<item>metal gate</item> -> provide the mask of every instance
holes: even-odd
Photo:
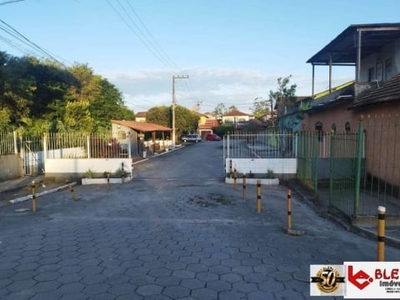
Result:
[[[43,143],[41,137],[37,137],[22,136],[20,139],[20,151],[23,162],[24,176],[30,176],[44,173],[44,160]]]

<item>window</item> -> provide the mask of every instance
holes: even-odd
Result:
[[[368,81],[371,82],[375,81],[376,80],[375,71],[374,67],[372,67],[368,69]]]
[[[387,59],[385,62],[385,79],[388,80],[392,77],[392,61],[391,59]]]
[[[331,127],[331,131],[334,135],[336,132],[336,125],[334,122]]]
[[[315,129],[318,133],[318,141],[320,141],[320,143],[323,139],[323,133],[322,128],[323,130],[323,124],[319,121],[315,123]]]
[[[345,131],[346,133],[350,133],[351,127],[349,122],[346,122],[345,125]]]

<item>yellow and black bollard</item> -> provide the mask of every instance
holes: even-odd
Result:
[[[292,227],[292,214],[291,216],[292,210],[291,195],[291,191],[289,188],[287,191],[287,229],[291,229]]]
[[[122,170],[121,175],[121,182],[124,183],[125,177],[124,164],[122,161],[121,168],[121,172]]]
[[[378,206],[378,220],[377,241],[378,242],[377,249],[377,261],[384,261],[385,259],[385,240],[384,242],[385,234],[385,216],[386,208],[382,206]]]
[[[35,213],[36,211],[36,188],[35,181],[32,181],[31,186],[32,202],[32,212]]]
[[[257,180],[257,194],[256,207],[257,213],[260,213],[262,208],[261,205],[261,180]]]
[[[74,200],[78,200],[78,198],[75,192],[74,191],[74,190],[71,183],[70,184],[69,180],[66,180],[66,182],[68,185],[68,187],[71,193]]]
[[[243,193],[242,191],[243,199],[245,200],[247,196],[246,193],[246,176],[244,173],[242,178],[243,184]]]
[[[234,184],[234,188],[236,191],[237,181],[237,174],[236,167],[233,172]]]

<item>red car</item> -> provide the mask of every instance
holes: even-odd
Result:
[[[207,134],[205,138],[205,140],[210,141],[221,141],[221,137],[216,134]]]

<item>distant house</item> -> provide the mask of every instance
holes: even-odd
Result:
[[[307,109],[312,98],[309,96],[297,96],[293,105],[289,106],[276,104],[277,120],[277,124],[275,124],[278,128],[282,130],[286,130],[294,132],[298,132],[302,129],[301,124],[303,117],[303,113],[305,109]],[[276,121],[272,119],[272,123]]]
[[[254,116],[240,111],[238,110],[233,110],[226,113],[222,116],[222,123],[225,124],[231,124],[235,127],[240,127],[241,124],[247,123],[250,121],[248,120],[254,119]]]
[[[218,127],[219,125],[219,121],[213,116],[210,114],[206,113],[204,114],[200,114],[200,116],[198,124],[198,132],[201,136],[204,139],[207,134],[212,133],[213,133],[214,128]]]
[[[121,120],[111,120],[113,136],[116,140],[118,142],[122,144],[129,145],[130,155],[133,157],[143,155],[143,152],[148,151],[155,152],[161,150],[166,150],[170,146],[172,129],[164,126],[152,123]],[[128,149],[122,149],[127,153]],[[158,135],[162,137],[157,137]]]
[[[135,121],[138,122],[146,122],[146,112],[142,111],[143,112],[137,112],[135,115]]]

